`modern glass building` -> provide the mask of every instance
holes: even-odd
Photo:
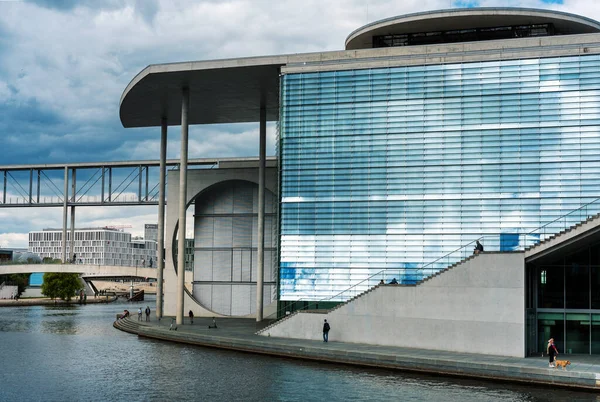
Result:
[[[137,127],[198,124],[259,122],[262,142],[267,121],[277,121],[278,189],[267,193],[268,207],[257,207],[257,232],[263,223],[270,237],[255,243],[257,259],[239,266],[239,272],[252,272],[239,294],[256,296],[258,312],[261,306],[258,283],[276,288],[277,299],[265,299],[274,314],[306,304],[324,309],[369,289],[381,279],[413,284],[471,255],[476,239],[489,251],[517,252],[542,241],[600,212],[600,185],[600,23],[584,17],[555,11],[513,8],[478,8],[446,10],[412,14],[375,22],[351,32],[342,51],[168,64],[147,67],[130,82],[121,99],[121,119],[125,127]],[[519,334],[527,339],[514,348],[537,354],[551,333],[562,349],[576,353],[600,353],[600,283],[599,236],[591,235],[562,248],[523,258],[524,301],[512,315],[522,318]],[[228,271],[229,261],[247,261],[236,257],[235,246],[207,244],[195,260],[195,277]],[[206,236],[202,225],[238,214],[235,208],[226,213],[197,210],[195,238],[217,239],[209,229]],[[199,288],[192,301],[212,311]],[[263,279],[252,270],[263,261]],[[257,205],[264,189],[258,180]],[[273,278],[272,264],[279,270]],[[222,311],[235,311],[227,304]]]
[[[414,270],[482,236],[487,250],[513,250],[521,248],[528,232],[537,237],[536,228],[600,197],[600,55],[384,68],[285,75],[282,84],[281,157],[281,297],[321,299],[346,289],[349,284],[385,269]]]
[[[325,300],[386,269],[381,278],[394,276],[408,283],[423,278],[422,268],[444,269],[449,262],[429,264],[479,237],[487,250],[515,251],[553,233],[536,229],[600,196],[600,56],[596,54],[561,57],[528,57],[524,53],[521,58],[353,69],[351,63],[342,70],[306,72],[284,74],[281,84],[280,156],[281,171],[281,300]],[[581,219],[575,215],[569,218],[574,224]],[[435,31],[441,42],[444,36]]]

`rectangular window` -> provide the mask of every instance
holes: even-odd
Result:
[[[566,347],[563,353],[590,354],[590,314],[576,314],[570,313],[566,315]]]

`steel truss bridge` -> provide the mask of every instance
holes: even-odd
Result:
[[[160,178],[159,168],[160,160],[143,160],[141,161],[93,162],[85,163],[22,165],[0,165],[0,177],[3,181],[2,192],[0,196],[0,208],[21,207],[49,207],[133,205],[158,205],[159,184]],[[258,158],[222,158],[220,159],[189,159],[188,168],[209,169],[224,167],[231,164],[238,166],[244,162],[256,162]],[[178,170],[180,160],[166,160],[167,176],[169,170]]]

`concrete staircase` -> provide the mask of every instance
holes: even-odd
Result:
[[[533,257],[537,258],[548,253],[553,250],[555,250],[557,246],[563,247],[573,243],[584,237],[600,232],[600,213],[589,217],[585,220],[571,226],[551,236],[544,240],[524,249],[526,259],[529,259]]]
[[[131,316],[123,319],[116,319],[113,323],[113,327],[122,331],[127,332],[133,334],[138,334],[141,327],[149,327],[141,321],[137,321],[137,316],[134,320]]]
[[[415,287],[450,270],[475,258],[478,255],[472,255],[451,265],[446,268],[417,282],[413,284],[396,284],[392,285],[388,284],[380,285],[376,285],[361,293],[337,305],[331,309],[325,310],[326,309],[316,310],[298,310],[274,322],[255,333],[258,334],[268,332],[268,330],[284,321],[289,319],[300,313],[327,314],[343,307],[355,301],[356,300],[365,296],[381,287],[387,286],[394,287]]]
[[[600,232],[600,213],[599,213],[588,218],[584,221],[578,223],[557,233],[546,239],[520,251],[508,251],[502,253],[519,253],[524,252],[526,258],[554,249],[559,245],[568,244],[590,234]],[[257,334],[266,333],[275,326],[295,316],[300,313],[312,313],[327,314],[344,307],[350,304],[383,286],[400,287],[413,287],[418,286],[439,276],[457,267],[486,253],[485,252],[477,255],[473,254],[435,273],[424,278],[413,284],[381,285],[376,285],[329,310],[299,310],[274,322],[257,332]]]
[[[331,309],[325,310],[326,309],[316,310],[298,310],[274,322],[255,333],[260,334],[267,331],[271,328],[286,320],[287,320],[300,313],[327,314],[343,307],[351,303],[360,298],[365,296],[383,286],[400,287],[414,287],[422,284],[448,271],[477,257],[479,255],[470,255],[470,256],[449,266],[444,269],[439,271],[434,274],[422,279],[414,284],[399,284],[391,285],[387,284],[381,285],[376,285],[361,293],[337,305]]]

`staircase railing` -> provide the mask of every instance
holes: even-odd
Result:
[[[527,233],[516,234],[518,237],[510,237],[506,239],[499,235],[484,235],[433,261],[423,265],[418,269],[421,279],[426,278],[472,255],[477,241],[483,245],[485,251],[515,251],[522,250],[535,245],[553,235],[569,228],[599,213],[600,211],[600,198],[598,198],[553,220]]]
[[[358,282],[346,289],[332,296],[317,300],[310,300],[301,299],[293,302],[308,302],[306,306],[294,311],[316,309],[319,303],[336,302],[345,302],[365,292],[380,283],[389,284],[394,278],[398,283],[407,284],[414,284],[454,264],[464,260],[473,254],[477,240],[483,245],[485,251],[516,251],[530,247],[544,240],[548,237],[584,221],[600,212],[600,197],[557,218],[529,232],[505,240],[499,235],[484,235],[446,254],[415,269],[383,269]],[[282,307],[269,317],[278,318],[284,315],[288,308]]]

